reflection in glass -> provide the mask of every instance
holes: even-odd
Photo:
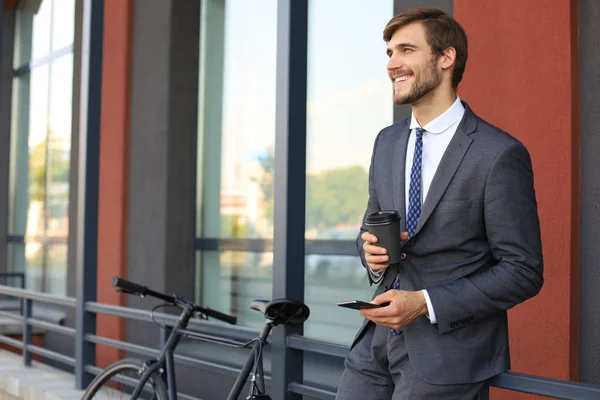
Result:
[[[387,58],[382,37],[383,28],[393,13],[393,4],[391,0],[372,2],[367,0],[350,2],[341,0],[321,1],[312,0],[309,6],[308,58],[307,155],[306,237],[313,238],[319,236],[319,231],[339,227],[357,229],[366,206],[369,162],[374,139],[379,131],[393,122],[392,88],[386,73]]]
[[[311,308],[311,315],[304,325],[304,336],[349,345],[361,324],[363,319],[357,311],[341,308],[335,305],[339,302],[347,300],[359,300],[370,301],[373,293],[373,288],[368,285],[364,267],[362,266],[358,257],[352,256],[311,254],[305,257],[305,303]]]
[[[47,174],[46,185],[47,234],[51,236],[68,236],[69,171],[70,167],[72,90],[73,64],[73,57],[71,53],[52,61],[51,77],[49,130],[47,141]]]
[[[215,65],[213,58],[215,52],[204,48],[203,63],[209,66],[199,71],[204,74],[201,101],[205,111],[201,115],[204,119],[204,156],[205,179],[200,181],[203,186],[202,236],[232,238],[271,238],[273,221],[273,170],[272,166],[275,131],[275,82],[276,60],[276,16],[277,4],[275,0],[256,2],[249,2],[245,0],[227,0],[225,4],[223,27],[224,34],[212,33],[219,30],[216,26],[206,33],[207,46],[219,47],[219,40],[224,56],[223,65]],[[216,24],[217,18],[213,16],[205,16],[207,23]],[[209,120],[222,112],[220,119],[216,123]],[[222,99],[222,107],[215,107],[215,99]],[[220,171],[214,173],[215,165],[220,165]],[[216,84],[214,79],[222,79],[222,84]],[[221,176],[215,180],[215,173]]]
[[[49,55],[50,51],[52,7],[52,0],[45,0],[41,2],[39,10],[34,16],[33,21],[32,60],[38,60]]]
[[[46,187],[46,179],[48,115],[49,69],[49,64],[44,64],[31,71],[30,89],[29,132],[28,140],[29,146],[29,202],[26,231],[28,236],[42,236],[45,232],[45,211],[44,207]]]
[[[73,44],[74,36],[75,8],[75,0],[53,0],[52,19],[52,50],[55,51],[64,48]]]
[[[36,14],[25,9],[17,11],[15,38],[15,67],[21,71],[13,80],[13,96],[11,130],[11,179],[10,190],[11,234],[26,236],[26,245],[11,245],[10,271],[25,271],[27,276],[27,287],[34,290],[46,290],[56,294],[66,294],[66,263],[68,224],[68,211],[72,97],[73,85],[73,55],[69,47],[73,45],[75,0],[44,0]],[[47,244],[57,242],[62,244]]]
[[[207,0],[203,5],[201,31],[200,83],[198,207],[200,237],[272,239],[273,233],[273,167],[275,131],[275,94],[277,29],[276,22],[277,0],[254,2],[243,0]],[[211,307],[238,315],[240,325],[260,328],[264,322],[260,314],[249,308],[250,301],[258,298],[269,299],[272,295],[272,253],[223,252],[207,251],[198,253],[196,295],[199,301]]]
[[[8,243],[8,257],[9,265],[13,266],[9,272],[25,273],[26,266],[25,259],[25,247],[26,247],[24,243]],[[22,280],[18,278],[12,280],[11,285],[13,286],[27,288],[25,280],[21,281]]]
[[[67,266],[67,245],[63,244],[54,244],[47,247],[47,262],[45,268],[45,286],[44,291],[52,294],[63,295],[66,293],[67,276],[66,264]]]
[[[202,261],[204,271],[210,271],[210,273],[204,273],[202,277],[201,302],[204,305],[226,313],[230,313],[238,316],[238,325],[260,329],[264,323],[264,319],[259,312],[250,309],[251,302],[256,299],[272,299],[272,275],[273,253],[258,253],[231,251],[206,251],[197,253],[197,258]]]
[[[374,139],[381,129],[393,123],[392,87],[386,73],[387,58],[382,33],[384,27],[393,14],[393,0],[372,2],[366,0],[349,2],[342,0],[319,1],[311,0],[309,5],[307,123],[306,220],[306,239],[325,240],[355,241],[368,200],[368,171]],[[358,256],[324,255],[306,254],[306,277],[305,300],[311,311],[311,317],[305,325],[305,336],[346,344],[350,343],[363,320],[357,311],[337,308],[336,303],[350,299],[370,300],[373,292]]]
[[[43,273],[45,260],[45,252],[42,243],[36,242],[30,242],[25,244],[25,259],[26,265],[24,270],[26,275],[26,288],[30,290],[39,291],[44,291]]]

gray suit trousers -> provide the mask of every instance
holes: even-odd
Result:
[[[433,399],[437,400],[454,399],[476,399],[485,382],[479,382],[467,384],[445,385],[435,385],[424,382],[415,372],[411,364],[406,348],[404,334],[392,335],[389,328],[369,322],[360,339],[351,350],[345,362],[345,369],[342,375],[338,389],[336,400],[409,400]]]

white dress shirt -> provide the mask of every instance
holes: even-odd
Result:
[[[441,160],[463,117],[465,110],[458,95],[455,102],[442,114],[424,126],[423,139],[421,182],[422,185],[421,198],[422,205],[425,200],[435,174]],[[406,212],[408,215],[410,181],[416,138],[416,128],[421,127],[412,113],[410,124],[410,134],[407,148],[405,168],[405,201],[407,209]],[[430,322],[434,325],[437,321],[427,290],[424,289],[423,292],[427,305]],[[375,283],[379,282],[383,276],[383,270],[374,271],[368,268]]]

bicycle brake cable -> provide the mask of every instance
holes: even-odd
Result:
[[[164,330],[167,330],[167,327],[161,324],[155,320],[154,313],[158,308],[165,307],[173,306],[172,304],[168,303],[163,303],[165,304],[160,304],[154,307],[153,308],[151,311],[151,318],[152,322]]]

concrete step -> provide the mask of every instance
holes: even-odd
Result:
[[[73,375],[38,362],[32,362],[32,367],[25,367],[21,356],[4,350],[0,350],[0,399],[14,400],[18,399],[27,400],[80,400],[84,392],[75,389],[75,383]]]

